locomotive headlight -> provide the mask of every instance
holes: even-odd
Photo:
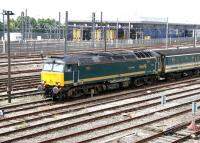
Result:
[[[44,84],[47,82],[42,80],[41,83]]]
[[[56,82],[56,85],[59,86],[62,84],[60,82]]]

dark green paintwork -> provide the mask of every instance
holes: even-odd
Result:
[[[153,59],[143,59],[131,61],[118,62],[114,63],[102,63],[90,65],[81,65],[79,66],[73,65],[73,70],[72,72],[65,72],[65,81],[68,80],[72,80],[73,78],[73,72],[74,70],[74,79],[83,79],[99,77],[115,75],[120,74],[130,73],[135,72],[140,72],[144,71],[146,73],[143,75],[134,75],[137,76],[141,76],[157,74],[157,68],[158,70],[157,63],[157,59],[155,58],[151,58]],[[79,78],[78,76],[78,71],[79,69]],[[104,80],[98,80],[101,81],[106,81]],[[144,65],[146,65],[145,67],[144,69]],[[95,82],[97,81],[93,81],[91,82]],[[143,67],[140,67],[141,66]],[[77,68],[78,66],[78,69]]]

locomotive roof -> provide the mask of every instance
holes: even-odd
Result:
[[[118,52],[114,52],[96,53],[76,54],[71,55],[59,56],[53,56],[47,59],[45,62],[51,63],[53,62],[57,63],[74,64],[88,64],[110,62],[124,61],[131,60],[135,60],[139,59],[150,58],[159,56],[157,53],[151,50],[144,50],[142,51],[134,51]]]
[[[174,49],[169,49],[159,50],[155,50],[155,52],[157,52],[163,55],[168,56],[176,55],[189,54],[200,53],[200,48],[178,48]]]

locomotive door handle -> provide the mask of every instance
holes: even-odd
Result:
[[[79,78],[80,74],[79,76],[80,72],[78,69],[78,71],[78,83],[79,81],[80,76]]]
[[[75,75],[73,70],[73,83],[74,81],[74,75]]]

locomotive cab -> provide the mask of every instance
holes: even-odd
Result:
[[[38,88],[40,91],[44,91],[44,96],[47,97],[56,97],[57,94],[61,92],[61,91],[64,86],[64,72],[65,64],[61,63],[57,63],[53,62],[54,63],[49,62],[45,62],[43,65],[42,71],[41,74],[41,85],[38,86]]]
[[[41,74],[41,79],[42,83],[44,83],[50,86],[64,86],[64,69],[65,65],[64,64],[56,63],[44,63],[43,68]]]
[[[60,98],[65,96],[64,91],[65,90],[67,89],[66,86],[68,87],[78,79],[75,77],[77,74],[77,70],[74,68],[78,67],[76,65],[69,62],[68,63],[65,56],[63,57],[53,57],[47,58],[47,59],[43,64],[43,66],[41,74],[41,85],[38,86],[38,90],[44,92],[44,96],[47,97]]]

